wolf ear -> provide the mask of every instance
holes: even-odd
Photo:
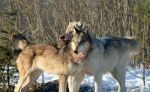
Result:
[[[81,22],[77,22],[75,26],[74,27],[74,28],[76,32],[77,33],[81,33],[79,32],[83,31],[83,23]]]
[[[74,28],[76,32],[76,33],[80,33],[82,29],[78,28],[75,26],[74,27]]]
[[[80,20],[78,23],[77,21],[76,27],[82,29],[83,25],[83,24]]]

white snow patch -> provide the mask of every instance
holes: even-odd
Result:
[[[130,69],[129,71],[134,74],[136,75],[136,76],[134,76],[128,72],[126,72],[126,85],[128,92],[150,92],[150,70],[147,69],[145,72],[145,77],[146,75],[145,82],[146,82],[145,85],[146,83],[145,87],[143,86],[142,79],[137,77],[135,77],[137,76],[141,77],[142,77],[142,73],[143,73],[142,69],[135,69],[137,70]],[[118,83],[117,82],[111,75],[112,74],[107,74],[103,76],[103,86],[104,92],[117,92],[118,87]],[[84,80],[81,85],[85,85],[84,84],[88,85],[92,87],[94,87],[94,78],[95,77],[86,75],[84,79]],[[56,75],[50,75],[46,73],[44,73],[44,81],[45,83],[49,81],[57,80],[59,77]],[[42,82],[42,77],[41,75],[37,81],[39,82]]]

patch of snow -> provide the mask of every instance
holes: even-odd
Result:
[[[128,92],[150,92],[150,70],[146,69],[148,70],[145,70],[145,76],[146,76],[145,80],[146,84],[144,88],[143,84],[142,79],[135,76],[143,77],[142,76],[142,72],[143,73],[142,69],[136,69],[134,70],[132,69],[128,70],[132,73],[126,72],[126,85]],[[109,74],[105,74],[103,77],[103,86],[104,92],[117,92],[118,87],[118,83],[117,82],[111,75],[112,74],[107,73]],[[86,75],[84,79],[84,80],[81,85],[88,85],[94,88],[94,78],[95,77],[91,76]],[[57,80],[58,78],[58,76],[56,75],[50,75],[46,73],[44,73],[44,81],[45,83],[49,81]],[[39,82],[42,82],[42,77],[41,75],[37,81]],[[133,75],[131,73],[135,74],[136,76]]]
[[[58,76],[53,74],[43,73],[44,77],[43,75],[44,79],[44,83],[46,83],[50,81],[53,81],[59,79],[59,77]],[[37,82],[42,83],[42,75],[38,78]]]

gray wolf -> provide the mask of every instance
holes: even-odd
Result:
[[[42,72],[46,72],[52,74],[56,74],[60,76],[59,85],[59,92],[64,92],[66,91],[67,77],[69,75],[75,71],[77,64],[71,61],[73,61],[76,54],[74,54],[73,50],[69,49],[67,46],[68,43],[58,44],[56,47],[52,45],[44,44],[31,45],[27,39],[23,36],[21,34],[15,33],[12,36],[12,41],[13,41],[16,48],[21,50],[21,52],[18,57],[16,61],[19,72],[19,79],[14,91],[15,92],[26,92],[27,88],[40,76]]]
[[[114,78],[118,81],[118,92],[126,92],[125,81],[125,77],[126,71],[125,73],[128,64],[130,60],[130,56],[134,55],[138,53],[140,48],[139,42],[135,39],[131,39],[122,37],[107,37],[99,38],[101,37],[96,37],[90,33],[89,32],[87,26],[80,22],[70,22],[67,28],[63,38],[65,39],[63,40],[68,40],[72,41],[70,42],[72,50],[77,53],[83,52],[87,46],[87,43],[91,45],[89,46],[93,49],[89,51],[86,58],[85,58],[83,62],[80,62],[82,69],[80,72],[76,73],[68,78],[68,83],[70,92],[78,92],[79,86],[82,80],[83,80],[84,74],[86,74],[93,75],[95,80],[95,92],[102,92],[102,77],[104,73],[110,72]]]

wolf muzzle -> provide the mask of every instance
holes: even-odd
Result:
[[[64,34],[59,37],[60,41],[62,41],[66,43],[67,44],[69,44],[72,39],[73,35],[72,37],[72,34]]]

